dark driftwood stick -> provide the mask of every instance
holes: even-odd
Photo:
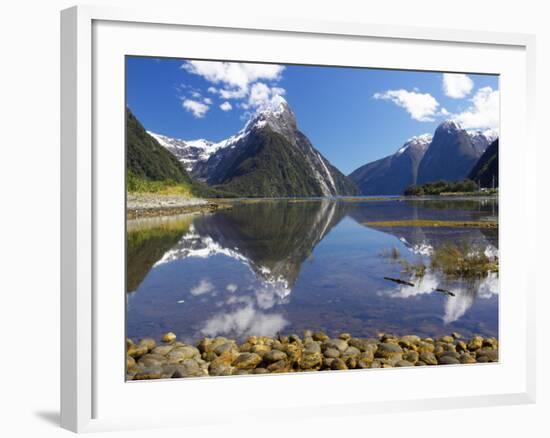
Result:
[[[455,295],[454,293],[448,290],[439,288],[436,288],[435,291],[447,294],[447,295],[452,296],[454,297]]]
[[[388,277],[382,277],[386,280],[392,281],[396,283],[410,286],[414,287],[415,285],[412,283],[404,280]]]

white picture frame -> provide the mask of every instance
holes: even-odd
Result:
[[[77,432],[199,424],[214,415],[220,423],[240,415],[261,417],[273,411],[295,418],[377,412],[531,403],[535,400],[534,273],[518,251],[535,247],[536,227],[525,208],[514,208],[507,200],[516,199],[535,204],[536,190],[534,169],[509,144],[521,141],[521,154],[534,156],[534,64],[535,38],[530,35],[348,23],[258,17],[252,20],[245,17],[231,20],[212,14],[207,17],[184,10],[164,10],[154,7],[142,10],[79,5],[61,12],[61,269],[61,427]],[[123,338],[111,342],[107,335],[119,332],[124,323],[123,299],[105,295],[106,285],[120,286],[121,247],[116,247],[124,220],[122,200],[124,171],[120,160],[124,146],[122,141],[114,159],[107,161],[98,146],[107,135],[120,139],[124,109],[120,76],[121,54],[173,55],[179,53],[173,37],[189,38],[195,32],[196,51],[204,50],[204,57],[219,58],[222,48],[200,47],[202,39],[227,37],[271,42],[288,51],[259,55],[257,43],[249,43],[249,53],[239,59],[283,62],[295,62],[299,55],[299,45],[291,52],[291,41],[310,45],[309,63],[347,65],[342,47],[372,47],[375,67],[417,69],[436,70],[501,74],[502,79],[501,238],[505,239],[500,286],[516,292],[501,298],[502,362],[488,366],[431,368],[429,374],[434,386],[422,391],[416,384],[396,389],[411,371],[421,383],[427,370],[392,370],[310,374],[298,376],[252,376],[243,378],[185,379],[175,382],[124,383],[124,374],[111,357],[123,354]],[[183,388],[195,397],[194,405],[167,410],[161,403],[146,416],[135,409],[121,409],[142,393],[146,397],[163,397],[169,404]],[[205,409],[211,390],[236,395],[229,410],[214,402]],[[260,406],[246,396],[252,391],[273,391],[274,402]],[[299,382],[306,394],[296,394],[294,401],[281,400],[281,391]],[[505,182],[508,171],[514,164],[518,168],[514,185]],[[377,44],[402,55],[399,66]],[[519,237],[513,237],[513,229],[520,224],[533,224]],[[439,55],[420,61],[412,55],[419,50]],[[316,41],[334,43],[333,50],[315,50]],[[320,385],[333,396],[327,404],[319,396]],[[460,382],[472,378],[478,385],[476,392]],[[457,384],[444,389],[437,383],[456,379]],[[518,356],[508,348],[513,343],[522,354]],[[487,55],[475,64],[473,53]],[[370,391],[356,391],[357,385],[368,385]],[[115,79],[106,80],[104,72],[110,72]],[[124,35],[132,35],[132,48]],[[224,59],[240,58],[234,53]]]

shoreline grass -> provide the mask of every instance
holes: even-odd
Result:
[[[363,225],[375,227],[431,227],[454,228],[498,228],[498,221],[460,221],[438,220],[396,220],[394,221],[373,221],[363,222]]]

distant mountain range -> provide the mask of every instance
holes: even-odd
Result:
[[[466,131],[457,123],[453,121],[445,121],[437,127],[434,135],[426,134],[409,139],[396,153],[360,167],[351,173],[348,177],[360,188],[362,195],[401,195],[409,185],[418,184],[440,180],[455,181],[467,178],[471,171],[490,144],[497,138],[496,132],[491,130],[483,131]]]
[[[224,194],[252,197],[345,196],[361,194],[366,195],[400,195],[410,185],[442,180],[455,181],[470,178],[487,187],[492,186],[493,174],[498,179],[498,145],[496,131],[467,131],[454,121],[445,121],[438,126],[433,135],[426,134],[410,138],[393,154],[359,167],[347,177],[330,163],[298,128],[295,116],[285,99],[278,96],[268,105],[254,115],[238,133],[220,142],[212,142],[204,139],[186,140],[172,138],[146,130],[127,108],[127,149],[128,171],[139,178],[190,183],[195,179]]]
[[[355,182],[363,195],[377,195],[402,194],[405,188],[412,184],[416,184],[419,164],[422,159],[432,140],[431,134],[425,134],[420,136],[411,138],[394,154],[364,165],[357,169],[349,175],[350,179]]]
[[[254,115],[240,132],[221,142],[215,143],[204,140],[189,141],[171,138],[150,132],[148,133],[180,160],[193,177],[215,187],[243,196],[279,197],[292,196],[318,196],[357,195],[359,191],[355,184],[337,169],[314,147],[305,134],[298,129],[295,117],[287,102],[279,95],[266,107]]]

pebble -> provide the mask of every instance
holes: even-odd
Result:
[[[238,369],[252,369],[256,367],[262,360],[262,359],[258,354],[254,353],[241,353],[233,362],[233,366]]]
[[[306,330],[302,338],[298,335],[250,336],[242,343],[221,336],[201,339],[195,346],[178,341],[172,331],[162,335],[160,345],[152,338],[144,338],[138,342],[126,339],[126,379],[131,380],[147,380],[152,379],[280,373],[302,371],[333,370],[402,367],[498,362],[498,339],[479,336],[464,340],[458,333],[435,338],[421,338],[415,335],[396,336],[388,333],[382,333],[376,338],[357,338],[348,333],[340,333],[331,338],[324,332],[314,332]]]
[[[397,357],[401,358],[402,352],[403,354],[403,349],[397,344],[387,342],[383,342],[378,345],[378,348],[375,354],[376,357],[388,359],[389,358],[393,358]]]
[[[162,342],[169,343],[176,340],[176,334],[172,332],[168,332],[164,334],[163,334],[161,338]]]

